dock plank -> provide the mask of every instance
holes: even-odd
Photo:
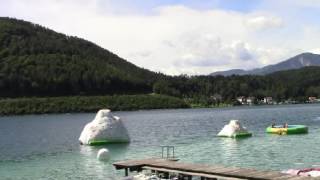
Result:
[[[231,178],[233,177],[227,178],[229,177],[224,177],[220,176],[207,174],[201,173],[195,173],[182,171],[174,170],[170,170],[163,168],[156,168],[147,166],[143,166],[145,167],[142,167],[142,169],[146,169],[160,171],[164,171],[174,173],[187,175],[196,176],[204,177],[209,178],[223,178],[225,180],[242,180],[238,178]]]
[[[117,162],[113,164],[116,169],[125,169],[134,170],[151,169],[166,172],[172,172],[179,173],[187,175],[205,177],[211,178],[222,177],[225,179],[235,180],[236,179],[263,180],[309,180],[320,179],[318,178],[304,177],[292,175],[284,174],[277,171],[264,171],[260,170],[250,169],[235,167],[228,167],[217,165],[195,164],[190,163],[178,162],[170,160],[158,158],[148,158],[150,159],[133,160],[129,160]]]

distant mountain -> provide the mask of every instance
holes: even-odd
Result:
[[[228,76],[235,75],[246,75],[247,73],[247,71],[240,69],[233,69],[224,71],[219,71],[209,74],[213,76],[218,75]]]
[[[36,24],[11,18],[0,17],[0,97],[35,96],[85,95],[124,94],[130,94],[151,93],[153,83],[160,74],[138,67],[107,50],[102,48],[95,44],[86,40],[79,38],[62,34]]]
[[[279,63],[278,64],[270,65],[260,68],[249,70],[236,69],[224,71],[220,71],[209,74],[213,76],[220,75],[224,76],[239,75],[264,75],[279,71],[295,69],[299,69],[304,67],[313,66],[320,66],[320,55],[316,54],[308,53],[302,53],[287,60]]]

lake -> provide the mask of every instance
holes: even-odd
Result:
[[[239,107],[212,109],[190,109],[158,110],[123,112],[113,112],[120,117],[128,130],[131,140],[130,144],[122,144],[106,145],[111,154],[111,159],[107,162],[97,161],[96,156],[99,147],[80,146],[78,140],[79,136],[85,124],[94,119],[95,113],[38,115],[12,116],[0,117],[0,171],[1,179],[121,179],[124,173],[123,171],[118,172],[113,168],[112,163],[119,160],[144,158],[161,156],[161,145],[175,145],[176,156],[185,162],[213,164],[269,170],[281,170],[293,168],[316,167],[320,166],[320,105],[284,105],[282,106],[267,106]],[[241,139],[219,138],[215,136],[230,119],[237,119],[254,134],[251,138]],[[309,126],[309,133],[302,135],[274,135],[265,133],[265,128],[271,124],[272,119],[276,119],[278,124],[282,124],[286,122],[290,124],[303,124]]]

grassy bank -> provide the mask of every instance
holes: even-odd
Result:
[[[217,108],[230,107],[234,105],[230,104],[223,103],[211,105],[195,103],[191,103],[190,106],[192,108]]]
[[[189,105],[182,100],[181,99],[169,96],[157,95],[118,95],[114,96],[83,96],[61,97],[37,98],[20,98],[0,99],[0,115],[27,114],[59,113],[82,112],[95,112],[100,109],[107,108],[113,111],[129,110],[150,109],[158,109],[181,108],[189,108]]]

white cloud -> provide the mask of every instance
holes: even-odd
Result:
[[[317,49],[311,49],[307,52],[315,53],[316,54],[320,54],[320,48],[315,48]]]
[[[259,16],[250,18],[245,22],[248,27],[251,28],[258,30],[263,30],[273,28],[277,28],[282,26],[283,25],[283,21],[280,18],[276,17]]]
[[[183,6],[171,6],[155,8],[153,15],[125,14],[113,14],[114,9],[112,4],[107,1],[94,0],[90,1],[82,0],[49,0],[45,1],[35,0],[24,1],[20,0],[10,0],[0,7],[0,15],[15,17],[38,23],[57,31],[76,36],[92,41],[137,65],[145,68],[170,74],[207,74],[219,70],[224,70],[232,68],[242,68],[247,69],[278,62],[290,56],[305,50],[318,48],[319,36],[318,25],[308,28],[308,24],[300,23],[304,28],[292,27],[289,22],[293,20],[287,17],[283,18],[271,12],[259,11],[244,13],[216,9],[208,10],[196,10]]]

